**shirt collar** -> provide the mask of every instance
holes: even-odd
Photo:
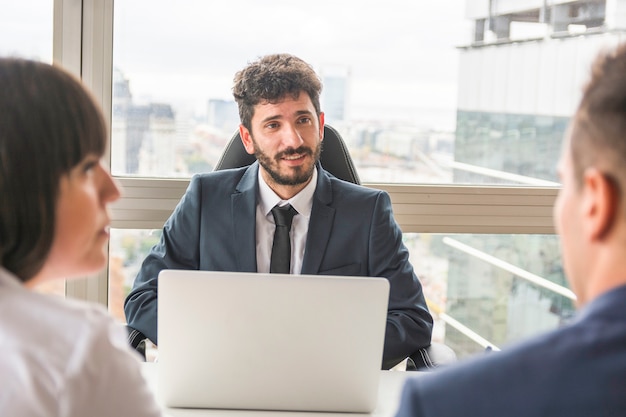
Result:
[[[297,194],[289,200],[282,200],[266,183],[261,174],[261,169],[258,170],[259,196],[259,203],[263,214],[267,216],[273,207],[278,204],[282,206],[287,203],[291,204],[299,214],[304,216],[309,217],[311,212],[314,192],[316,188],[318,172],[317,171],[317,166],[315,166],[312,175],[312,177],[308,184]]]

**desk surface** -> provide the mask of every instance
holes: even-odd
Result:
[[[341,417],[352,416],[393,417],[396,411],[400,398],[402,388],[405,380],[409,377],[417,376],[418,373],[398,371],[381,371],[381,375],[379,389],[379,397],[377,407],[372,414],[349,413],[301,412],[273,411],[233,410],[189,409],[165,408],[167,416],[176,417],[221,416],[232,417],[264,417],[268,416],[289,417],[301,417],[305,416],[312,417],[341,416]],[[158,363],[144,363],[142,366],[142,371],[158,399],[158,386],[157,369]]]

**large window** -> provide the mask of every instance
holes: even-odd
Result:
[[[184,191],[192,173],[211,170],[239,122],[230,90],[234,73],[259,56],[275,52],[291,52],[312,64],[324,83],[322,102],[329,123],[337,128],[347,142],[364,185],[388,191],[418,274],[437,318],[436,337],[453,346],[462,356],[490,347],[499,348],[513,341],[559,325],[573,313],[572,295],[563,276],[557,242],[552,223],[552,205],[558,189],[555,170],[564,131],[577,102],[591,60],[599,49],[624,39],[622,17],[614,12],[625,0],[576,0],[489,2],[478,0],[450,0],[417,3],[404,0],[319,2],[313,8],[282,0],[263,2],[236,0],[232,2],[116,0],[85,0],[80,11],[63,20],[64,30],[54,30],[64,47],[78,36],[81,47],[61,56],[70,65],[79,57],[81,75],[100,100],[111,124],[111,169],[125,188],[123,199],[114,205],[109,272],[79,296],[107,303],[122,321],[121,302],[145,253],[158,237],[161,226]],[[72,4],[69,0],[55,0],[55,9]],[[78,34],[66,27],[71,22],[81,28]]]
[[[231,92],[233,74],[263,54],[285,52],[295,54],[313,65],[324,85],[321,100],[327,123],[337,128],[348,143],[363,182],[452,182],[456,117],[458,52],[455,47],[469,37],[469,22],[463,18],[463,0],[423,3],[416,9],[403,0],[387,2],[321,0],[313,8],[286,1],[260,2],[252,0],[236,0],[216,5],[202,0],[186,0],[177,4],[175,14],[169,1],[117,0],[114,14],[112,162],[113,173],[120,175],[166,177],[188,177],[194,173],[211,170],[228,140],[239,126],[238,111]]]

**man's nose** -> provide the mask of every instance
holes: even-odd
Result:
[[[283,145],[286,147],[290,147],[295,149],[301,146],[304,142],[301,135],[298,130],[295,126],[288,125],[285,129],[282,139]]]

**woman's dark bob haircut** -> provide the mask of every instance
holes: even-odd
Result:
[[[106,125],[99,107],[77,78],[60,68],[43,63],[13,58],[0,58],[0,265],[25,282],[32,278],[41,268],[49,253],[55,232],[55,221],[60,179],[88,155],[104,155],[107,139]]]

